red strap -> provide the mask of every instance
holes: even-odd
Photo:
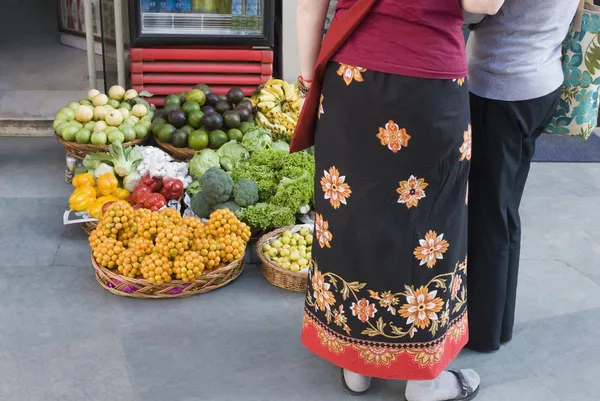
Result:
[[[346,41],[366,16],[377,0],[357,0],[355,4],[344,14],[338,19],[334,19],[329,28],[326,36],[322,43],[321,49],[315,66],[312,85],[306,97],[292,141],[290,145],[290,152],[297,152],[311,147],[314,143],[314,129],[315,129],[318,107],[325,70],[329,61]]]

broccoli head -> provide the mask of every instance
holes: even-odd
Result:
[[[191,199],[191,208],[194,213],[200,218],[208,218],[211,212],[212,207],[210,203],[204,196],[204,192],[197,192]]]
[[[257,184],[253,181],[248,179],[242,178],[235,185],[233,191],[234,199],[237,204],[243,207],[247,207],[253,205],[257,203],[259,199],[259,190]]]
[[[232,177],[236,182],[243,178],[253,181],[257,184],[259,191],[259,198],[263,201],[268,201],[276,192],[278,181],[275,172],[266,166],[253,165],[247,162],[243,162],[237,165],[232,172]]]
[[[214,205],[213,210],[228,209],[233,213],[237,212],[242,209],[241,208],[236,202],[232,201],[226,201],[228,202],[221,203]]]
[[[212,167],[205,172],[200,179],[200,186],[202,189],[202,193],[207,201],[212,205],[225,202],[230,199],[233,189],[233,182],[229,174],[217,167]]]

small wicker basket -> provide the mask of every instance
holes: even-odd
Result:
[[[58,142],[62,144],[64,148],[66,153],[74,157],[82,160],[87,154],[97,152],[108,152],[109,148],[108,145],[78,144],[80,143],[67,141],[65,140],[56,133],[56,138]],[[144,138],[132,140],[124,143],[123,146],[128,147],[126,146],[143,145],[149,141],[150,135],[149,135]]]
[[[179,148],[167,143],[161,141],[155,136],[154,138],[158,146],[178,161],[187,161],[191,159],[195,154],[196,150],[189,148]]]
[[[204,275],[198,279],[190,283],[186,283],[180,280],[174,280],[168,283],[160,284],[152,284],[143,279],[126,277],[121,275],[116,272],[98,265],[92,255],[91,262],[94,267],[96,279],[100,285],[108,291],[116,295],[135,298],[150,299],[181,298],[209,292],[222,287],[230,283],[239,277],[244,267],[243,258],[223,267],[219,268]]]
[[[284,232],[292,229],[296,226],[290,226],[288,227],[281,228],[263,235],[257,243],[256,248],[256,252],[261,262],[261,271],[264,277],[272,284],[280,288],[301,293],[306,291],[308,276],[306,272],[294,272],[284,269],[265,255],[262,249],[265,244],[269,243],[280,236]]]
[[[81,223],[81,227],[87,234],[91,234],[96,228],[98,224],[98,221],[91,221],[89,222],[85,222]]]

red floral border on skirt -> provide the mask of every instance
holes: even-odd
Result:
[[[446,333],[440,339],[427,343],[413,343],[397,344],[353,339],[339,334],[322,325],[310,311],[305,310],[302,332],[302,343],[312,352],[336,365],[361,375],[385,379],[404,380],[431,380],[437,377],[455,358],[468,342],[468,318],[466,310],[449,325]]]

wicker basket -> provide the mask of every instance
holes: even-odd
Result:
[[[81,223],[81,227],[86,233],[91,234],[92,231],[95,230],[98,224],[98,221],[92,221],[88,222],[85,222]]]
[[[293,272],[282,268],[268,257],[262,250],[264,245],[270,242],[281,235],[283,232],[295,228],[291,226],[278,229],[262,236],[256,246],[256,251],[261,263],[261,271],[264,277],[272,284],[280,288],[301,293],[306,291],[308,276],[306,272]]]
[[[71,142],[65,140],[56,133],[56,140],[63,145],[66,153],[74,157],[82,160],[87,154],[97,152],[108,152],[109,149],[107,145],[80,144],[76,142]],[[150,136],[149,134],[147,137],[126,142],[122,145],[126,146],[143,145],[149,140]]]
[[[96,279],[103,288],[116,295],[128,297],[148,299],[181,298],[209,292],[222,287],[234,281],[241,273],[244,267],[243,258],[228,265],[213,271],[202,276],[198,279],[190,283],[185,283],[180,280],[174,280],[168,283],[162,284],[152,284],[143,279],[136,279],[123,276],[114,271],[108,269],[98,265],[92,255],[91,262],[94,267]]]
[[[182,161],[184,162],[189,160],[196,154],[196,150],[189,148],[179,148],[167,143],[161,141],[155,136],[154,138],[158,146],[178,161]]]

